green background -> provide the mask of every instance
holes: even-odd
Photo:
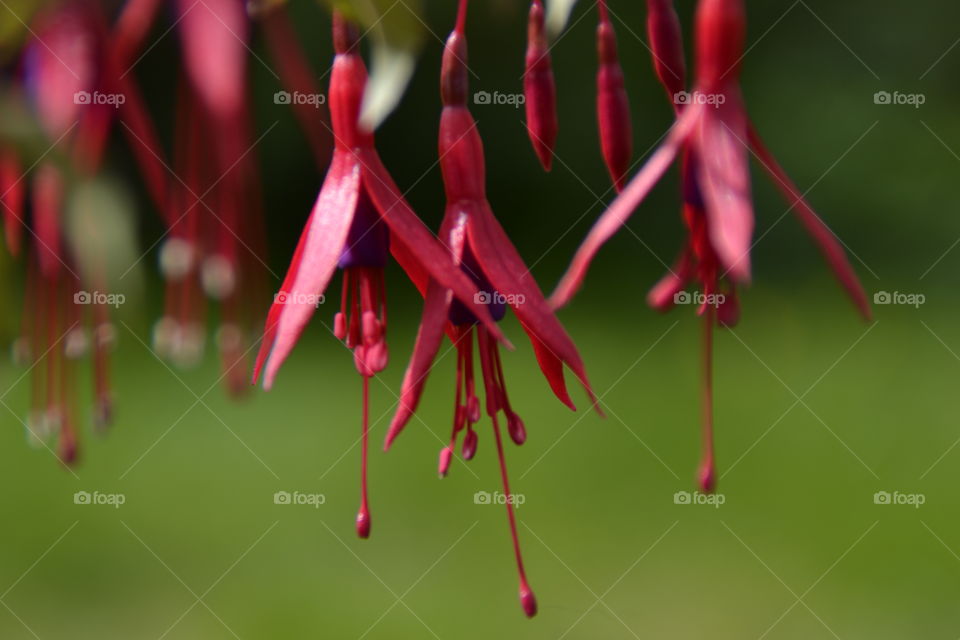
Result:
[[[955,638],[960,635],[960,535],[956,397],[960,382],[960,264],[957,180],[960,170],[958,9],[952,3],[749,2],[749,51],[744,59],[743,86],[750,113],[769,146],[850,251],[866,290],[925,295],[923,306],[876,306],[872,324],[860,321],[799,225],[755,166],[757,226],[753,287],[743,293],[743,321],[716,336],[716,420],[722,507],[674,504],[674,493],[693,490],[699,447],[700,322],[688,307],[659,316],[642,300],[683,239],[673,173],[599,256],[582,292],[560,316],[577,342],[609,418],[570,412],[553,399],[513,318],[504,323],[519,349],[503,356],[512,400],[527,424],[528,442],[507,452],[515,491],[526,498],[518,513],[527,568],[541,611],[531,622],[521,615],[504,508],[474,503],[474,492],[500,489],[492,436],[484,421],[477,458],[438,481],[435,460],[449,433],[454,361],[447,355],[435,368],[419,415],[387,455],[378,451],[412,344],[420,301],[397,269],[390,272],[392,366],[372,382],[373,450],[371,459],[372,539],[359,542],[352,531],[358,496],[360,382],[347,352],[329,334],[330,311],[322,309],[268,395],[258,390],[239,404],[227,398],[212,349],[201,368],[171,370],[148,350],[150,325],[160,312],[161,282],[149,275],[148,303],[122,318],[116,359],[117,425],[105,438],[85,433],[81,466],[66,472],[46,450],[28,448],[20,424],[30,397],[23,369],[5,363],[0,370],[4,425],[0,438],[0,637],[5,638],[729,638]],[[473,109],[486,143],[490,201],[544,289],[551,290],[583,235],[611,196],[595,133],[593,9],[582,1],[552,54],[559,87],[561,129],[554,171],[543,175],[526,139],[520,109],[480,105]],[[252,99],[260,132],[279,122],[260,147],[274,272],[281,275],[320,180],[289,110],[273,104],[274,76],[253,59]],[[377,135],[383,159],[425,220],[436,225],[442,211],[442,184],[435,163],[440,41],[430,33],[408,96]],[[469,27],[473,90],[520,92],[526,2],[474,2]],[[670,124],[670,108],[654,79],[643,37],[642,2],[612,2],[633,113],[636,158],[655,144]],[[161,127],[170,127],[177,44],[169,35],[140,63],[139,74]],[[316,5],[294,2],[297,25],[319,73],[329,64],[328,19]],[[441,39],[453,21],[453,3],[433,2],[424,19]],[[875,105],[874,92],[924,93],[923,107]],[[76,491],[125,494],[123,507],[75,505]],[[276,491],[325,494],[322,507],[275,505]],[[880,491],[924,495],[922,507],[874,504]],[[163,232],[142,196],[144,248]],[[138,183],[120,140],[110,170]],[[688,29],[693,2],[679,2]]]

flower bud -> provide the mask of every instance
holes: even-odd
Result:
[[[556,87],[544,27],[544,9],[540,0],[534,0],[530,9],[528,27],[528,42],[525,64],[524,87],[526,118],[528,133],[538,158],[546,171],[551,170],[553,153],[558,129],[556,101]]]
[[[617,191],[622,190],[632,154],[632,126],[630,118],[629,103],[624,86],[624,79],[617,52],[616,40],[612,25],[607,17],[602,15],[597,32],[597,40],[599,63],[597,79],[597,110],[601,148],[605,162]]]

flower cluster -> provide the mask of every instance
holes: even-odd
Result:
[[[371,505],[367,483],[370,381],[389,365],[386,264],[393,258],[424,298],[421,321],[384,447],[390,448],[415,415],[445,337],[457,352],[450,442],[439,451],[438,474],[446,477],[455,459],[470,461],[479,450],[482,413],[487,415],[497,456],[524,613],[534,616],[538,605],[524,568],[501,426],[516,446],[528,440],[522,401],[509,397],[501,348],[513,348],[498,325],[510,309],[522,326],[545,381],[560,402],[575,410],[565,379],[568,369],[602,417],[578,349],[556,316],[582,285],[592,260],[676,160],[682,176],[681,213],[688,234],[673,268],[648,293],[649,306],[666,312],[689,285],[699,287],[704,331],[703,454],[698,476],[701,491],[713,491],[717,476],[713,429],[713,330],[738,323],[740,289],[750,282],[754,219],[749,166],[751,152],[777,185],[864,317],[871,315],[866,296],[836,237],[808,204],[761,141],[749,119],[738,81],[747,22],[744,0],[698,0],[695,27],[695,77],[689,94],[681,24],[671,0],[647,0],[647,30],[654,70],[674,107],[675,121],[665,140],[633,178],[628,175],[633,153],[630,110],[610,6],[598,1],[596,108],[600,153],[618,195],[596,222],[553,294],[547,299],[496,217],[487,196],[484,145],[468,105],[467,0],[459,0],[456,22],[445,44],[440,72],[439,160],[447,204],[436,236],[413,211],[378,155],[373,132],[360,115],[369,86],[357,27],[344,13],[333,11],[333,60],[325,103],[291,102],[325,178],[272,306],[266,311],[264,224],[248,94],[247,44],[254,26],[260,27],[289,95],[321,95],[281,2],[252,2],[256,23],[238,0],[171,0],[168,8],[179,35],[174,142],[169,160],[130,70],[144,48],[144,38],[162,13],[160,0],[128,0],[112,24],[98,2],[62,0],[35,16],[11,83],[24,97],[54,151],[20,176],[29,158],[19,146],[0,139],[0,195],[7,246],[13,255],[26,254],[27,289],[22,336],[17,351],[29,365],[34,387],[28,429],[40,440],[56,436],[59,459],[71,463],[77,450],[73,362],[92,341],[96,423],[106,425],[113,413],[108,371],[109,349],[115,334],[108,312],[110,296],[84,301],[85,287],[105,292],[109,268],[67,232],[66,207],[78,181],[99,171],[112,124],[125,135],[165,229],[159,262],[166,284],[165,310],[153,333],[156,353],[184,366],[197,362],[203,353],[208,298],[219,304],[219,348],[228,389],[236,395],[248,388],[246,359],[254,328],[266,317],[252,378],[269,389],[338,273],[341,285],[339,311],[332,317],[332,333],[350,352],[360,380],[361,487],[356,532],[362,539],[371,535]],[[557,91],[542,0],[531,0],[523,78],[526,129],[539,163],[549,172],[558,135]]]

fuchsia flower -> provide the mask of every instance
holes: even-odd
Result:
[[[32,208],[22,335],[14,347],[18,358],[30,365],[32,393],[30,413],[26,425],[33,441],[56,438],[56,452],[62,463],[72,464],[78,456],[77,400],[74,393],[76,361],[86,350],[85,308],[76,303],[90,303],[90,322],[93,326],[94,370],[94,423],[104,429],[112,418],[112,399],[109,386],[108,351],[115,337],[105,306],[87,298],[77,274],[78,267],[66,240],[63,219],[68,185],[63,158],[77,158],[86,170],[96,165],[96,158],[89,155],[83,141],[90,138],[94,127],[90,109],[78,96],[88,95],[102,84],[103,41],[93,12],[81,2],[68,2],[39,15],[33,25],[32,37],[24,51],[23,67],[26,90],[47,136],[57,142],[54,154],[61,162],[46,158],[32,172],[29,196]],[[23,215],[26,194],[19,171],[22,164],[12,148],[2,149],[3,204],[9,247],[17,255],[25,222]],[[102,288],[103,281],[89,283]]]
[[[446,41],[441,74],[442,111],[439,138],[439,153],[447,200],[440,236],[460,268],[482,291],[480,299],[498,321],[504,316],[507,304],[513,309],[529,337],[541,369],[557,397],[573,410],[574,406],[565,386],[563,365],[569,366],[596,405],[581,359],[573,343],[544,300],[543,295],[493,213],[486,198],[483,144],[467,105],[468,79],[466,67],[467,45],[464,33],[467,0],[461,0],[456,28]],[[445,332],[452,338],[458,353],[455,389],[455,410],[450,444],[440,452],[439,469],[441,476],[447,474],[459,433],[463,432],[462,456],[469,460],[476,453],[478,437],[472,426],[480,420],[480,403],[474,386],[473,337],[475,332],[485,395],[485,410],[491,421],[499,460],[504,493],[511,496],[498,415],[503,412],[510,437],[518,446],[526,440],[525,426],[508,399],[501,357],[488,325],[478,324],[474,312],[451,298],[446,284],[434,278],[419,284],[425,296],[424,311],[411,361],[405,374],[399,406],[386,439],[387,449],[413,416]],[[520,581],[520,600],[528,617],[536,614],[536,600],[525,575],[512,503],[508,501],[507,510]]]
[[[449,255],[406,203],[375,150],[373,134],[360,128],[357,120],[367,77],[365,66],[357,50],[357,31],[335,12],[333,32],[336,55],[331,74],[329,96],[335,146],[329,171],[303,232],[279,294],[269,312],[263,340],[254,371],[254,381],[263,372],[265,389],[273,385],[277,372],[289,354],[314,311],[336,268],[344,272],[341,310],[334,319],[334,333],[354,354],[354,363],[363,380],[362,459],[361,505],[357,518],[358,536],[368,538],[371,523],[366,483],[369,379],[387,366],[386,323],[386,295],[383,269],[391,252],[414,282],[431,278],[478,316],[496,340],[503,338],[486,306],[474,301],[479,292],[466,274],[455,268]]]
[[[251,116],[248,109],[247,48],[249,21],[243,5],[233,0],[206,0],[201,3],[178,0],[173,3],[181,38],[183,66],[178,88],[173,170],[168,207],[164,214],[169,231],[159,257],[166,284],[165,312],[154,328],[154,347],[158,354],[184,367],[194,364],[202,357],[205,338],[206,297],[218,302],[220,309],[218,344],[227,390],[237,396],[247,391],[246,336],[262,319],[259,293],[265,292],[263,215]]]
[[[555,308],[566,305],[581,285],[592,259],[603,244],[622,226],[678,155],[682,155],[683,212],[690,236],[674,268],[651,292],[647,300],[657,309],[665,310],[673,306],[675,297],[690,281],[700,283],[705,303],[698,309],[705,322],[704,455],[698,478],[703,490],[713,490],[716,478],[712,428],[712,324],[733,325],[739,316],[736,286],[750,281],[750,252],[754,222],[748,162],[751,148],[819,247],[836,276],[864,317],[871,317],[866,296],[837,239],[804,199],[765,147],[748,119],[739,84],[739,69],[745,35],[745,8],[742,0],[700,0],[696,14],[697,84],[688,105],[677,99],[677,120],[665,141],[593,227],[550,299]],[[650,0],[648,28],[658,75],[671,98],[682,90],[684,65],[679,24],[670,1]]]

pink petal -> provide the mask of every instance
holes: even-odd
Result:
[[[867,297],[855,272],[848,260],[845,252],[835,235],[804,199],[795,185],[766,147],[751,124],[748,129],[750,144],[764,168],[771,176],[776,186],[782,193],[801,222],[817,244],[835,275],[865,319],[869,320],[872,315]]]
[[[431,279],[425,298],[423,313],[411,359],[403,379],[398,409],[391,423],[384,445],[385,450],[389,447],[415,413],[428,376],[443,339],[444,331],[448,321],[448,314],[452,297],[449,290],[444,288],[435,281]]]
[[[598,251],[629,218],[670,166],[677,154],[681,145],[685,143],[702,114],[703,106],[696,104],[683,111],[663,143],[597,221],[578,250],[570,266],[550,298],[552,308],[559,308],[566,305],[581,286],[591,262]]]
[[[725,94],[727,101],[718,108],[707,107],[701,120],[699,135],[695,140],[698,147],[698,182],[704,197],[710,241],[722,265],[737,282],[750,282],[750,252],[754,218],[750,189],[749,152],[747,145],[747,119],[738,94],[732,90]]]
[[[231,121],[237,114],[243,103],[247,53],[245,45],[247,37],[247,18],[243,3],[236,0],[178,0],[179,26],[182,37],[184,63],[193,85],[206,107],[218,117]]]
[[[666,312],[674,306],[676,301],[676,295],[682,291],[690,279],[692,269],[689,246],[684,248],[669,272],[651,289],[647,296],[648,305],[660,312]]]
[[[384,447],[388,448],[406,425],[416,410],[430,370],[446,330],[455,343],[457,339],[455,332],[450,329],[449,312],[453,298],[450,291],[428,277],[423,313],[412,357],[405,374],[401,390],[399,406],[390,426]],[[454,207],[447,207],[440,231],[440,237],[450,249],[454,265],[461,265],[465,242],[466,213]],[[417,264],[416,257],[410,254],[409,258]]]
[[[565,403],[570,404],[561,376],[558,381],[556,374],[556,366],[552,359],[556,359],[567,364],[578,378],[595,405],[596,401],[589,383],[582,360],[574,344],[547,303],[533,277],[493,214],[486,202],[475,204],[469,213],[467,238],[481,269],[498,294],[504,295],[528,333],[533,333],[544,349],[538,353],[538,359],[558,398]]]
[[[300,255],[300,263],[290,289],[286,291],[286,300],[273,303],[283,307],[279,312],[276,333],[267,363],[264,378],[264,389],[271,388],[278,370],[292,349],[316,308],[309,298],[320,294],[326,289],[342,252],[353,217],[360,189],[361,169],[351,152],[336,151],[331,166],[312,213],[310,223],[305,230],[306,239]]]
[[[389,226],[393,235],[400,238],[404,245],[413,252],[431,277],[453,293],[502,344],[512,348],[491,316],[487,306],[477,301],[478,288],[460,268],[453,268],[449,247],[442,246],[409,206],[373,149],[358,149],[364,172],[364,185],[384,220]]]

